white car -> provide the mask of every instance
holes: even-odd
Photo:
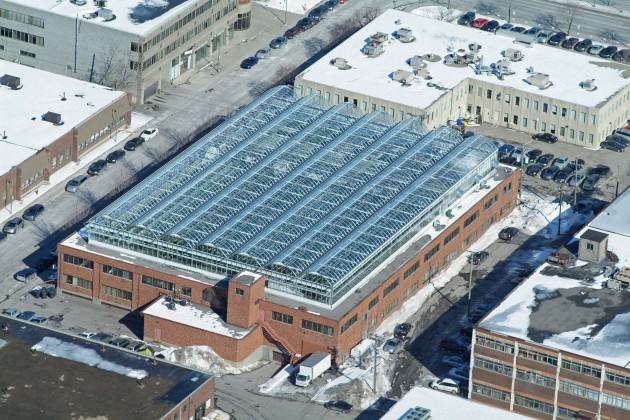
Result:
[[[98,333],[96,332],[88,331],[84,331],[79,334],[79,336],[89,339],[90,339],[96,335]]]
[[[431,382],[430,387],[434,389],[451,393],[456,394],[460,393],[459,383],[453,379],[447,378],[442,379],[437,379]]]
[[[148,128],[144,130],[143,130],[139,137],[142,137],[146,142],[154,137],[159,133],[159,129],[157,128]]]

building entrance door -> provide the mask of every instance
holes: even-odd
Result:
[[[170,73],[170,80],[172,81],[176,79],[180,74],[179,57],[175,57],[172,61]]]

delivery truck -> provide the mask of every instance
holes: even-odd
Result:
[[[320,352],[313,353],[300,364],[295,379],[295,384],[298,386],[305,387],[309,385],[313,379],[318,377],[331,367],[331,357],[330,353]]]

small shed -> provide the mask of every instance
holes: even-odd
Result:
[[[606,254],[608,241],[608,234],[591,229],[587,229],[580,237],[578,255],[579,259],[592,262],[601,262],[606,258]]]

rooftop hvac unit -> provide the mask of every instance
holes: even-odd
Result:
[[[480,44],[476,43],[472,43],[468,45],[470,52],[478,52],[480,51],[482,47]]]
[[[416,76],[422,78],[426,80],[431,80],[432,78],[428,69],[424,68],[422,69],[421,69],[416,72]]]
[[[372,57],[372,58],[380,56],[384,51],[384,49],[383,44],[376,41],[370,41],[364,48],[364,54],[368,57]]]
[[[499,60],[496,64],[495,66],[496,70],[504,75],[510,75],[515,73],[511,70],[511,63],[509,60],[505,59],[503,60]]]
[[[12,75],[11,75],[6,74],[1,77],[0,78],[0,84],[4,86],[6,86],[12,89],[13,90],[17,90],[22,88],[22,86],[20,78]]]
[[[100,7],[104,7],[106,6],[107,0],[94,0],[94,2],[95,6]]]
[[[597,88],[597,86],[595,84],[595,79],[587,79],[579,83],[581,88],[585,90],[590,92],[596,90]]]
[[[53,112],[49,111],[43,115],[42,118],[45,121],[50,122],[56,125],[61,125],[62,123],[61,114],[60,114]]]
[[[549,75],[541,73],[535,73],[528,76],[525,80],[525,82],[533,86],[535,86],[542,90],[546,89],[553,84],[549,79]]]
[[[110,21],[114,19],[115,19],[115,14],[114,16],[112,9],[103,8],[101,9],[100,9],[96,12],[98,16],[99,17],[106,21]]]
[[[421,57],[417,55],[410,58],[408,64],[416,71],[417,71],[426,67],[427,67],[427,64],[422,57]]]
[[[413,81],[414,76],[413,73],[406,70],[402,70],[401,69],[394,71],[392,74],[392,79],[400,83],[404,86],[409,86]]]
[[[404,27],[397,30],[397,39],[403,43],[407,43],[415,41],[416,37],[412,34],[412,30],[409,28]]]
[[[371,42],[384,43],[389,40],[389,35],[385,33],[381,32],[377,32],[369,37],[368,42],[369,43]]]
[[[341,57],[337,57],[332,60],[331,59],[331,64],[341,70],[346,70],[351,69],[351,67],[348,63],[347,60]]]
[[[70,0],[70,3],[74,4],[78,6],[84,6],[88,3],[87,2],[86,0]]]
[[[503,56],[507,59],[514,62],[519,61],[523,59],[524,55],[520,50],[511,48],[508,48],[508,49],[504,51]]]

